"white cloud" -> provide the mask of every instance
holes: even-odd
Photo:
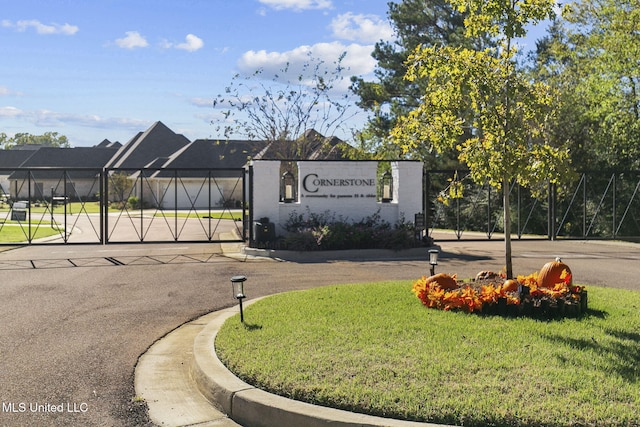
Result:
[[[163,48],[173,48],[183,50],[190,52],[196,51],[200,49],[205,45],[202,39],[192,34],[188,34],[185,38],[185,43],[174,44],[167,42],[163,43]]]
[[[333,7],[331,0],[258,0],[262,3],[274,9],[279,10],[290,9],[295,11],[299,11],[313,9],[329,9]]]
[[[127,118],[106,118],[96,115],[84,114],[64,113],[47,110],[26,111],[10,106],[0,107],[0,118],[23,119],[37,126],[44,127],[75,125],[86,127],[105,129],[121,128],[136,130],[150,126],[150,121],[139,120]]]
[[[309,46],[302,46],[286,52],[249,51],[242,55],[237,65],[240,72],[249,76],[257,70],[263,70],[264,78],[270,78],[277,74],[281,80],[295,80],[299,75],[307,78],[314,77],[309,75],[305,76],[305,64],[323,62],[324,69],[319,72],[327,71],[331,73],[335,70],[336,62],[344,52],[345,55],[340,65],[344,68],[343,76],[348,77],[354,75],[367,75],[375,69],[376,61],[370,56],[374,46],[354,44],[346,45],[338,42],[320,43]],[[341,90],[346,90],[350,82],[346,79]],[[282,75],[282,70],[288,68],[288,75]]]
[[[124,34],[126,35],[124,38],[116,39],[115,43],[118,47],[126,49],[143,48],[148,46],[148,42],[139,32],[135,31],[129,31]]]
[[[335,17],[332,21],[330,26],[333,32],[334,37],[339,38],[344,40],[355,41],[362,43],[374,43],[380,40],[391,40],[394,36],[394,31],[389,22],[376,15],[355,14],[348,12]]]
[[[22,96],[22,93],[15,91],[12,90],[4,86],[0,86],[0,96]]]
[[[0,107],[0,117],[9,118],[18,118],[24,116],[24,112],[21,110],[17,108],[11,106],[8,106],[4,107]]]
[[[189,103],[197,107],[212,107],[214,101],[210,98],[201,98],[198,97],[194,98],[190,98]]]
[[[204,46],[204,41],[200,38],[192,34],[188,34],[185,38],[185,41],[181,43],[173,43],[167,40],[163,40],[159,43],[159,47],[163,49],[177,49],[192,52],[199,50]],[[116,39],[115,43],[118,47],[126,49],[144,48],[149,46],[149,44],[145,37],[136,31],[127,31],[125,38]]]
[[[24,32],[31,28],[33,28],[38,34],[47,35],[55,34],[70,35],[76,34],[80,29],[76,26],[65,23],[61,25],[56,23],[48,24],[50,25],[44,24],[37,20],[20,20],[14,23],[14,22],[7,20],[2,20],[2,26],[8,28],[12,28],[20,32]]]

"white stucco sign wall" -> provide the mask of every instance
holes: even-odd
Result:
[[[281,235],[284,231],[283,226],[294,211],[304,214],[308,211],[317,213],[332,212],[336,217],[352,221],[358,221],[379,212],[382,219],[394,224],[402,217],[413,222],[414,214],[422,212],[422,163],[406,161],[391,162],[393,195],[391,202],[380,202],[378,198],[380,184],[377,177],[378,163],[373,161],[301,161],[297,163],[295,201],[287,203],[281,201],[281,190],[280,161],[257,160],[250,163],[253,170],[253,196],[252,205],[254,221],[267,216],[276,226],[276,233]]]

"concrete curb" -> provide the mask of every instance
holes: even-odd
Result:
[[[243,246],[241,249],[241,253],[248,256],[263,257],[269,258],[273,258],[274,256],[275,251],[274,250],[266,249],[252,248],[248,246]]]
[[[195,382],[190,374],[190,367],[194,361],[192,351],[194,341],[197,335],[208,323],[211,315],[205,315],[193,321],[184,324],[155,343],[140,357],[135,370],[135,388],[137,396],[146,402],[150,419],[157,425],[168,427],[206,426],[211,427],[241,427],[222,412],[214,408],[211,404],[199,391]]]
[[[265,392],[242,381],[229,371],[217,357],[214,344],[215,336],[225,320],[237,313],[237,308],[219,311],[209,318],[209,322],[195,338],[191,371],[199,391],[217,408],[226,414],[234,421],[244,426],[259,427],[284,427],[288,426],[323,427],[327,426],[352,427],[445,427],[439,424],[422,423],[397,420],[360,414],[332,408],[323,407],[297,401]],[[254,303],[257,299],[247,303]]]

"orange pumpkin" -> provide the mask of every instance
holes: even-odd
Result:
[[[449,275],[445,273],[441,273],[431,276],[426,280],[425,284],[428,285],[434,282],[436,282],[442,289],[446,290],[457,289],[459,286],[455,279]]]
[[[538,278],[538,286],[548,288],[553,288],[556,284],[564,282],[565,280],[561,278],[562,275],[565,270],[571,276],[571,269],[559,258],[555,258],[557,260],[546,263],[540,271]],[[570,276],[568,285],[573,284]]]
[[[509,279],[504,282],[502,286],[502,290],[506,292],[513,292],[517,291],[519,286],[519,282],[517,280],[513,279]]]

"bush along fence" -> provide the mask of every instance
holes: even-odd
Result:
[[[506,279],[503,275],[487,271],[480,272],[472,281],[458,281],[456,277],[443,273],[428,277],[423,277],[413,283],[412,291],[426,307],[450,311],[517,316],[521,315],[548,319],[562,317],[578,317],[587,311],[587,292],[584,286],[573,286],[571,269],[558,258],[544,265],[542,269],[527,276],[519,276],[515,279]]]

